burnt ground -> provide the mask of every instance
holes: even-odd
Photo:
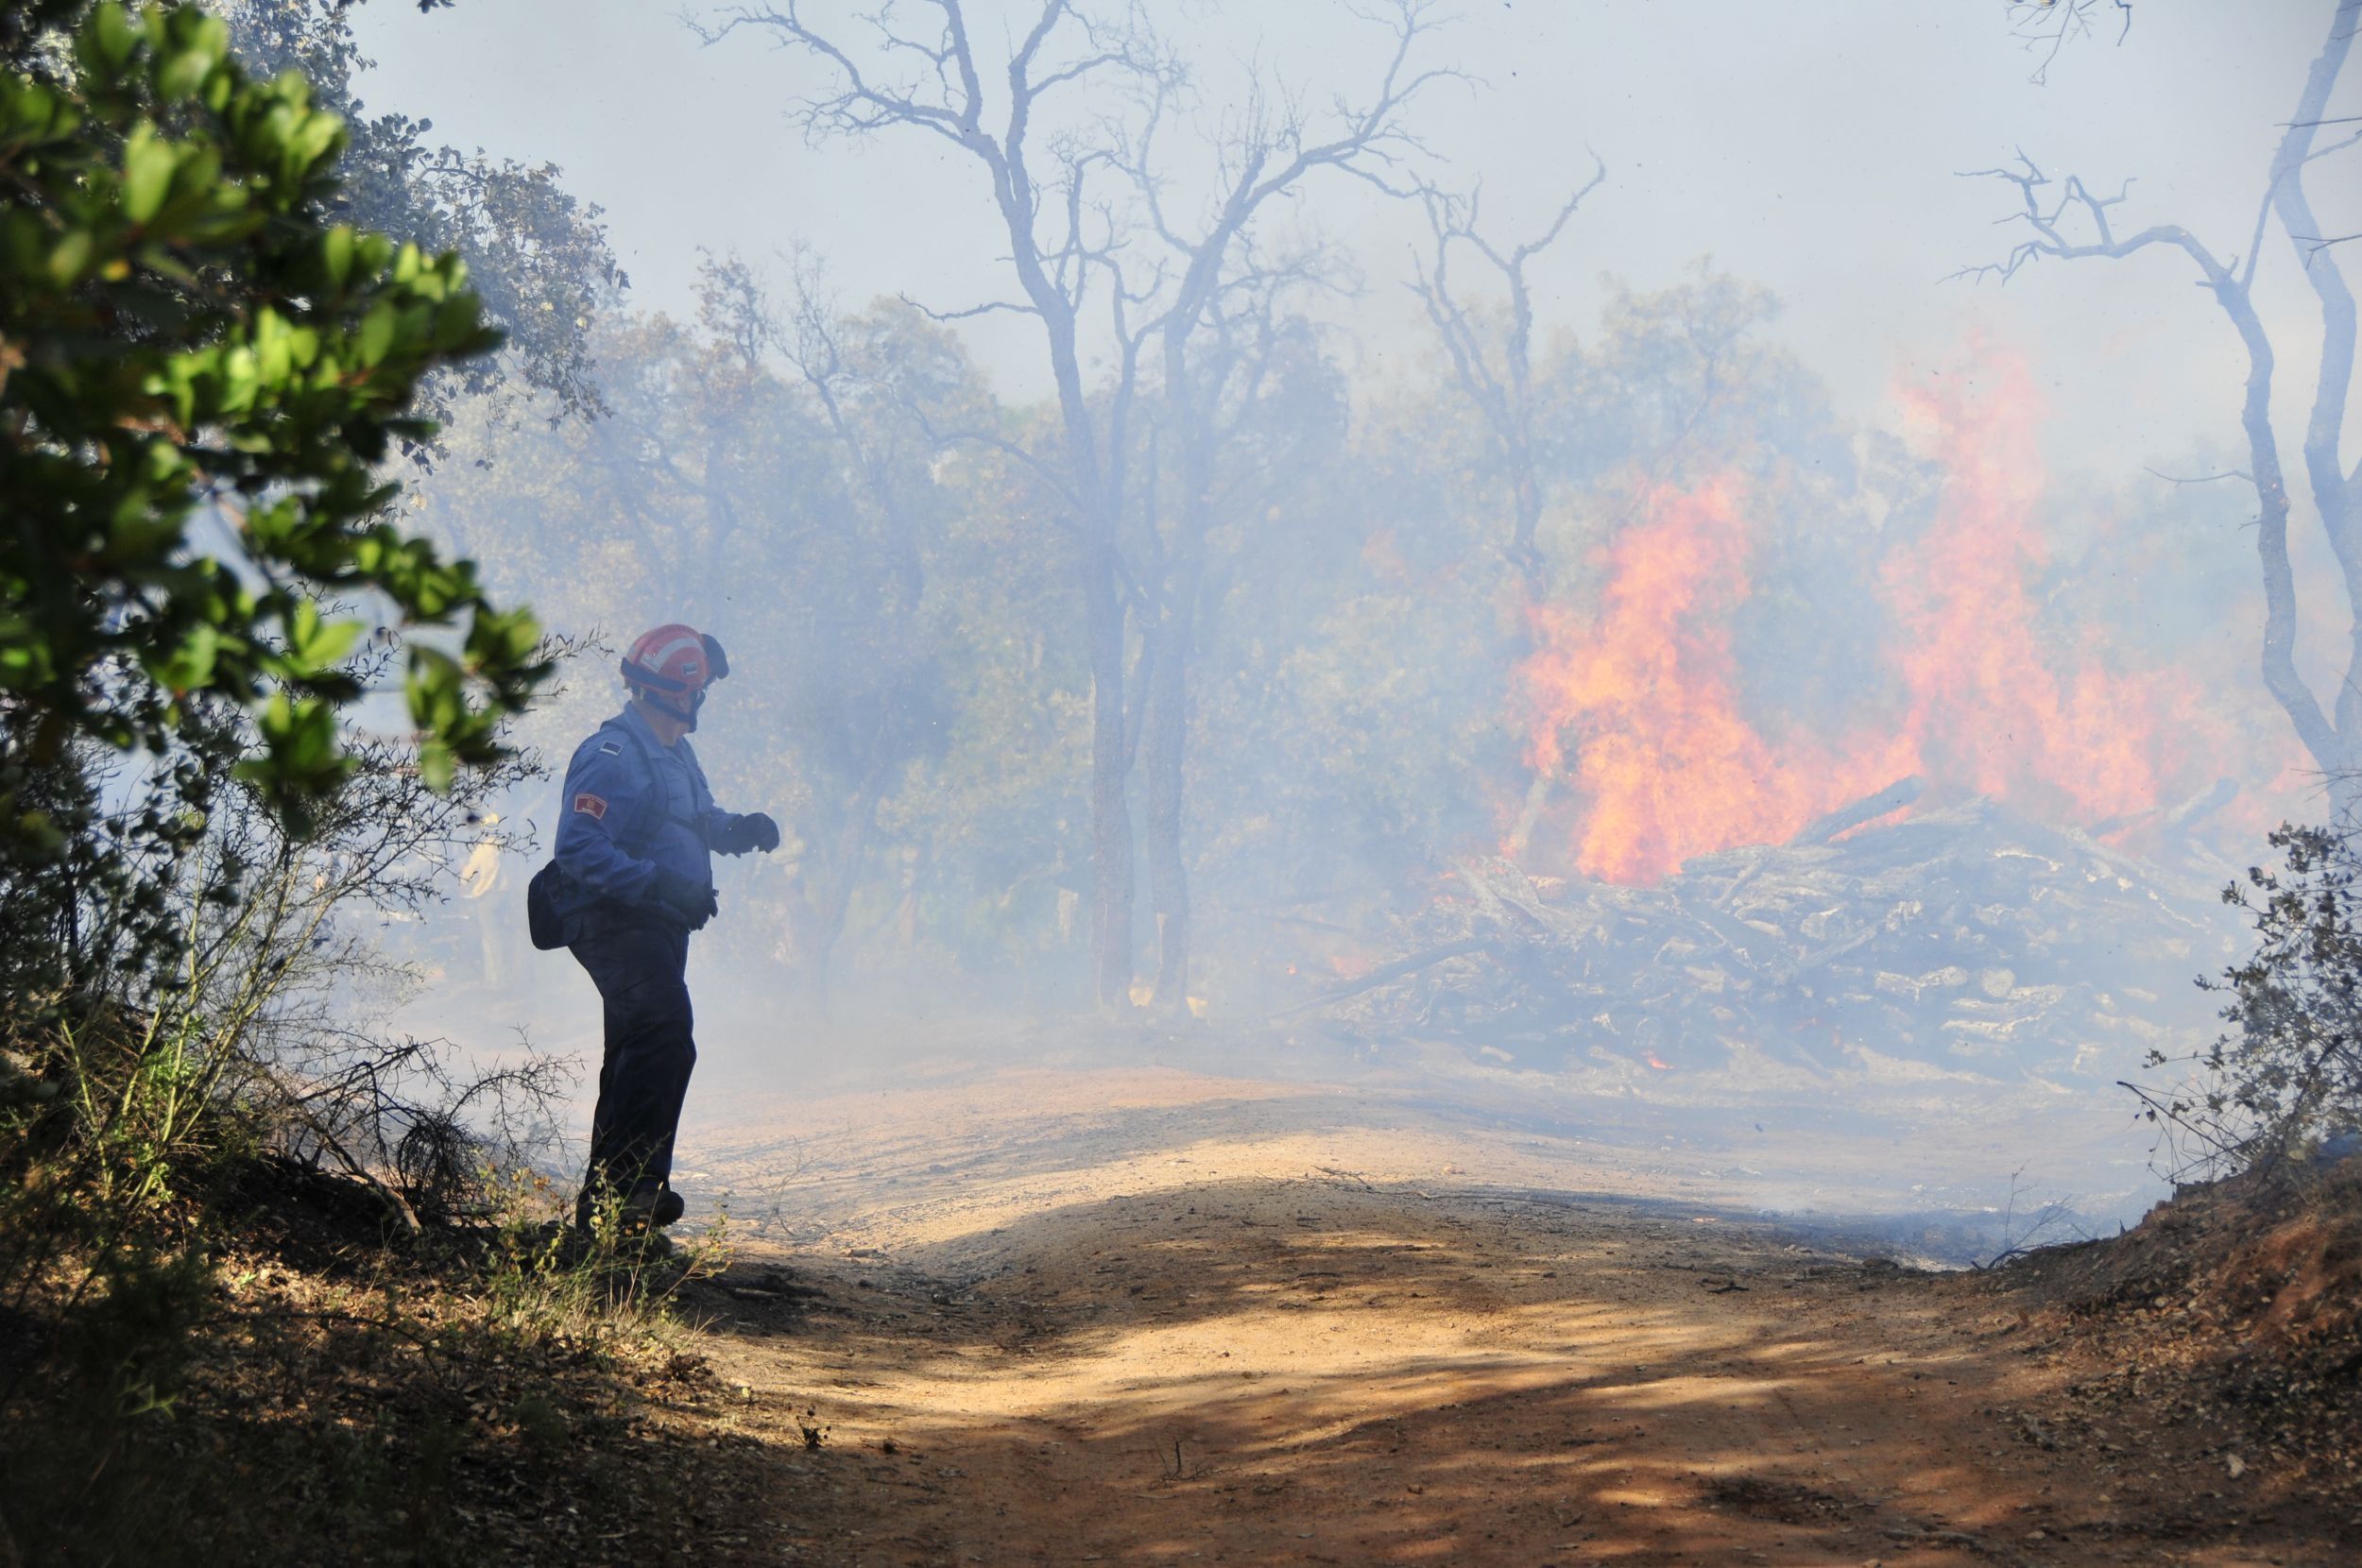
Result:
[[[1309,1114],[1298,1090],[1158,1070],[1075,1069],[916,1082],[799,1108],[803,1126],[836,1130],[798,1143],[766,1139],[772,1113],[742,1102],[745,1136],[707,1130],[708,1183],[738,1191],[740,1260],[686,1297],[725,1399],[716,1434],[752,1446],[739,1534],[702,1559],[834,1563],[2341,1562],[2360,1538],[2352,1378],[2336,1332],[2352,1332],[2353,1254],[2318,1215],[2244,1263],[2231,1254],[2271,1230],[2255,1213],[2147,1231],[1986,1274],[1931,1272],[1843,1251],[1650,1185],[1633,1159],[1555,1160],[1560,1184],[1536,1181],[1538,1154],[1410,1119]],[[2304,1299],[2318,1329],[2342,1289],[2345,1330],[2259,1344]],[[2266,1292],[2211,1296],[2201,1280],[2268,1263],[2285,1276]]]

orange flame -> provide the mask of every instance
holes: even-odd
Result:
[[[2063,673],[2043,656],[2029,579],[2047,564],[2047,547],[2035,526],[2044,478],[2031,426],[2036,395],[2022,360],[1990,362],[1975,401],[1950,388],[1907,392],[1904,401],[1909,420],[1926,430],[1947,480],[1934,526],[1917,548],[1890,558],[1884,575],[1902,641],[1895,656],[1911,698],[1902,728],[1950,781],[2053,810],[2072,807],[2089,817],[2144,810],[2157,804],[2155,684],[2114,676],[2098,660],[2097,644],[2087,641]]]
[[[1610,551],[1611,576],[1599,618],[1588,624],[1557,606],[1544,606],[1534,617],[1541,645],[1522,672],[1535,706],[1527,759],[1539,772],[1555,775],[1563,768],[1562,734],[1581,736],[1575,778],[1591,804],[1577,844],[1577,863],[1585,873],[1617,881],[1652,883],[1692,855],[1736,844],[1784,840],[1839,800],[1853,798],[1892,776],[1893,759],[1780,758],[1740,713],[1727,616],[1749,591],[1745,563],[1754,544],[1734,481],[1723,480],[1692,494],[1659,487],[1645,498],[1650,520],[1624,533]]]
[[[1652,885],[1699,852],[1787,839],[1816,818],[1910,773],[2010,799],[2025,809],[2086,820],[2155,808],[2162,793],[2159,734],[2214,730],[2227,742],[2236,724],[2208,723],[2198,711],[2199,684],[2178,672],[2153,671],[2135,678],[2110,670],[2097,637],[2066,650],[2046,650],[2032,584],[2048,561],[2038,520],[2044,481],[2034,441],[2035,393],[2022,362],[1986,363],[1974,398],[1946,389],[1905,394],[1908,421],[1947,477],[1935,517],[1923,537],[1890,552],[1879,575],[1900,707],[1835,742],[1807,736],[1772,741],[1749,721],[1737,697],[1730,622],[1750,591],[1749,565],[1758,538],[1740,482],[1725,477],[1688,490],[1654,486],[1638,496],[1640,518],[1606,552],[1606,584],[1595,614],[1547,605],[1532,612],[1536,648],[1518,672],[1528,717],[1527,761],[1540,775],[1569,777],[1584,802],[1572,850],[1580,870],[1609,880]],[[2212,765],[2201,743],[2183,747],[2201,768]]]

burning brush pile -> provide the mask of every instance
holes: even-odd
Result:
[[[2210,1010],[2192,981],[2234,961],[2245,933],[2207,879],[2123,855],[2080,833],[2037,825],[1981,796],[1893,821],[1873,821],[1917,798],[1912,780],[1808,827],[1787,844],[1701,854],[1653,887],[1531,876],[1505,860],[1468,861],[1398,932],[1405,957],[1367,973],[1329,1012],[1362,1031],[1427,1038],[1544,1071],[1619,1060],[1661,1070],[1715,1068],[1754,1053],[1817,1070],[1857,1069],[1895,1059],[1985,1078],[2114,1081],[2153,1046],[2183,1050],[2207,1037]]]
[[[1441,1040],[1549,1070],[1603,1058],[1672,1072],[1772,1057],[1821,1071],[1905,1062],[1988,1078],[2112,1080],[2137,1068],[2148,1048],[2186,1050],[2213,1037],[2215,1011],[2192,981],[2236,961],[2247,933],[2217,895],[2232,868],[2193,846],[2199,824],[2216,814],[2218,848],[2261,841],[2294,743],[2236,680],[2165,647],[2114,646],[2105,617],[2058,609],[2080,571],[2057,557],[2032,420],[2039,401],[2023,365],[1987,366],[1981,393],[1909,391],[1903,407],[1940,483],[1924,512],[1859,543],[1846,592],[1806,613],[1811,595],[1783,578],[1757,599],[1758,574],[1794,550],[1765,518],[1814,515],[1776,476],[1641,486],[1575,589],[1528,609],[1533,641],[1516,678],[1530,790],[1499,859],[1468,861],[1398,929],[1393,957],[1326,1000],[1341,1023]],[[1807,724],[1778,710],[1777,648],[1832,645],[1863,628],[1839,700]],[[1809,636],[1744,645],[1740,629],[1807,613]]]

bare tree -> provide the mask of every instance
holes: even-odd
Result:
[[[1271,414],[1266,394],[1308,324],[1282,310],[1284,294],[1317,280],[1297,270],[1263,271],[1251,264],[1205,311],[1187,354],[1186,404],[1170,395],[1160,410],[1172,434],[1172,504],[1161,512],[1150,567],[1157,587],[1154,630],[1158,651],[1144,695],[1147,862],[1160,950],[1153,1005],[1176,1014],[1187,1011],[1192,940],[1192,909],[1183,832],[1195,658],[1203,625],[1236,577],[1241,548],[1214,560],[1211,537],[1221,523],[1260,515],[1284,487],[1287,478],[1244,456],[1245,435]]]
[[[2129,37],[2132,19],[2132,0],[2006,0],[2006,11],[2012,30],[2038,61],[2029,80],[2038,85],[2046,81],[2049,67],[2070,42],[2097,33],[2101,16],[2112,16],[2118,22],[2117,43]]]
[[[923,392],[899,383],[907,376],[928,380],[926,364],[899,370],[864,363],[809,251],[793,254],[785,310],[778,309],[753,268],[741,259],[710,260],[703,272],[703,319],[718,340],[727,343],[752,376],[776,360],[792,372],[843,461],[848,484],[847,507],[833,528],[870,558],[890,585],[878,606],[891,631],[867,652],[861,689],[812,739],[829,747],[848,787],[815,816],[814,844],[796,862],[790,894],[791,915],[813,1006],[827,1014],[833,954],[846,929],[854,893],[869,866],[881,807],[906,768],[927,746],[933,661],[916,626],[926,589],[923,463],[932,435]]]
[[[1101,1003],[1127,1007],[1133,970],[1134,840],[1126,789],[1151,705],[1126,696],[1155,690],[1161,663],[1187,656],[1190,612],[1172,591],[1194,579],[1187,539],[1204,535],[1185,461],[1168,568],[1148,584],[1123,560],[1121,528],[1136,497],[1136,416],[1145,349],[1159,341],[1169,407],[1193,399],[1190,345],[1223,289],[1234,248],[1263,207],[1319,169],[1341,169],[1376,180],[1414,145],[1401,128],[1402,106],[1437,74],[1409,68],[1413,43],[1432,27],[1430,0],[1391,0],[1396,47],[1370,103],[1338,107],[1325,130],[1291,98],[1273,106],[1258,91],[1237,133],[1222,144],[1221,189],[1206,224],[1186,236],[1166,219],[1152,158],[1156,131],[1188,80],[1137,6],[1108,19],[1074,0],[1042,0],[1032,26],[1013,45],[998,94],[988,94],[963,0],[925,0],[923,26],[892,3],[874,6],[838,30],[814,24],[797,1],[727,8],[699,32],[710,43],[740,31],[765,33],[828,67],[830,87],[793,110],[807,136],[860,139],[892,128],[932,133],[958,147],[988,179],[1020,298],[938,315],[952,320],[1001,310],[1035,317],[1042,326],[1063,435],[1054,461],[1017,450],[1072,517],[1092,671],[1093,969]],[[1130,126],[1103,116],[1082,129],[1044,130],[1045,102],[1066,102],[1087,88],[1133,112]],[[1167,674],[1166,731],[1153,749],[1176,790],[1186,687]],[[1111,367],[1096,388],[1085,380],[1085,336],[1095,331],[1112,347]],[[1159,895],[1172,936],[1187,953],[1186,895]],[[1138,260],[1142,204],[1166,253]],[[1125,672],[1135,610],[1143,616],[1134,672]],[[864,51],[846,41],[857,24],[871,35]],[[1169,884],[1178,857],[1157,854]]]
[[[2052,196],[2052,179],[2021,152],[2016,167],[1975,172],[2014,186],[2022,206],[2012,216],[2030,231],[2003,260],[1955,276],[2010,278],[2039,260],[2123,259],[2152,248],[2178,250],[2196,267],[2203,287],[2234,328],[2247,353],[2248,374],[2240,419],[2250,463],[2240,477],[2251,484],[2259,502],[2256,541],[2267,605],[2261,663],[2266,685],[2331,783],[2334,803],[2343,811],[2362,804],[2362,466],[2345,468],[2340,449],[2355,366],[2356,305],[2335,249],[2341,237],[2322,235],[2304,185],[2309,165],[2362,143],[2360,130],[2319,144],[2319,131],[2338,122],[2326,117],[2327,105],[2362,23],[2362,0],[2336,0],[2325,43],[2313,62],[2268,170],[2245,253],[2224,256],[2179,224],[2159,224],[2130,233],[2118,232],[2114,213],[2127,201],[2130,181],[2114,196],[2100,196],[2071,175]],[[2340,571],[2351,631],[2349,660],[2326,707],[2295,667],[2299,607],[2287,544],[2291,503],[2271,411],[2275,352],[2251,293],[2268,234],[2274,226],[2286,237],[2318,304],[2321,328],[2320,360],[2301,449],[2306,486]]]
[[[1155,324],[1161,374],[1158,429],[1171,439],[1172,493],[1155,536],[1155,662],[1145,692],[1148,862],[1160,948],[1155,1005],[1176,1012],[1186,1009],[1193,927],[1182,831],[1191,666],[1209,532],[1217,520],[1216,479],[1220,457],[1269,368],[1279,298],[1288,288],[1323,283],[1335,271],[1315,249],[1273,264],[1261,259],[1254,246],[1256,220],[1269,206],[1325,171],[1348,175],[1397,197],[1412,189],[1400,176],[1405,161],[1426,151],[1405,124],[1406,108],[1426,89],[1457,74],[1413,66],[1415,47],[1433,25],[1427,0],[1399,0],[1392,16],[1394,44],[1377,85],[1361,104],[1338,101],[1326,125],[1317,127],[1300,104],[1254,81],[1233,133],[1217,143],[1217,181],[1201,224],[1185,230],[1170,212],[1169,178],[1158,166],[1155,148],[1167,102],[1158,98],[1124,161],[1156,234],[1179,264],[1179,281]]]
[[[1544,502],[1534,451],[1535,391],[1532,383],[1532,341],[1534,320],[1527,264],[1557,241],[1584,198],[1605,179],[1604,163],[1595,156],[1594,175],[1572,193],[1548,227],[1533,239],[1505,249],[1478,230],[1481,186],[1463,198],[1427,186],[1419,191],[1432,234],[1432,260],[1419,262],[1412,284],[1448,354],[1462,393],[1474,404],[1500,450],[1512,489],[1513,528],[1506,554],[1524,579],[1529,597],[1539,601],[1549,590],[1547,568],[1535,539]],[[1459,295],[1449,271],[1453,250],[1464,246],[1498,272],[1508,292],[1508,319],[1498,332],[1488,330]]]
[[[962,0],[926,0],[932,27],[911,23],[891,4],[879,5],[854,19],[872,33],[880,69],[904,75],[875,75],[841,38],[808,20],[805,6],[788,4],[731,7],[699,35],[711,43],[740,31],[765,33],[830,68],[830,88],[791,111],[808,137],[860,139],[892,128],[935,134],[975,162],[988,179],[1022,298],[949,314],[948,319],[1001,311],[1035,316],[1042,328],[1060,414],[1063,451],[1054,464],[1034,464],[1073,520],[1094,686],[1092,766],[1094,971],[1100,1000],[1120,1006],[1129,996],[1135,852],[1125,790],[1131,763],[1125,723],[1125,622],[1119,540],[1143,329],[1132,318],[1142,298],[1125,278],[1120,217],[1096,186],[1113,174],[1108,141],[1086,135],[1045,135],[1036,121],[1046,100],[1100,84],[1133,94],[1174,72],[1137,13],[1108,24],[1085,13],[1072,0],[1044,0],[1035,23],[1010,52],[998,110],[990,102]],[[1095,400],[1085,381],[1086,307],[1104,310],[1117,354],[1111,387]]]

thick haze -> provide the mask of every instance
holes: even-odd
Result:
[[[2193,294],[2187,264],[2162,250],[2124,267],[2040,267],[2007,289],[1938,280],[2006,250],[2013,190],[1952,175],[2008,162],[2020,148],[2056,177],[2078,171],[2097,187],[2133,178],[2127,223],[2181,222],[2225,254],[2243,253],[2268,161],[2322,27],[2315,7],[2143,0],[2120,47],[2110,26],[2070,43],[2037,86],[2041,52],[2011,37],[1998,4],[1480,4],[1432,39],[1428,60],[1469,74],[1467,89],[1438,92],[1418,116],[1453,183],[1483,179],[1490,228],[1516,237],[1543,224],[1598,151],[1609,179],[1533,273],[1543,323],[1587,327],[1608,273],[1642,289],[1664,286],[1699,257],[1772,290],[1786,309],[1777,335],[1803,349],[1850,418],[1876,420],[1898,375],[1958,364],[1964,334],[1978,328],[2029,353],[2051,403],[2045,443],[2053,463],[2125,473],[2223,440],[2244,374],[2232,331]],[[889,132],[864,147],[805,145],[783,110],[820,80],[812,64],[748,33],[707,48],[670,13],[628,0],[486,0],[425,17],[392,3],[363,9],[356,28],[380,68],[357,83],[371,108],[428,116],[452,143],[564,167],[568,188],[604,206],[637,305],[687,314],[699,247],[763,258],[800,240],[818,247],[849,301],[897,292],[944,308],[1008,297],[1004,247],[973,171],[933,137]],[[1167,1],[1150,11],[1201,64],[1212,94],[1226,60],[1264,59],[1315,102],[1365,82],[1386,36],[1324,0],[1222,6]],[[1405,282],[1411,245],[1425,238],[1414,211],[1340,179],[1311,189],[1319,228],[1357,259],[1365,285],[1355,314],[1373,353],[1427,353]],[[1040,392],[1040,354],[1030,322],[972,327],[978,354],[1014,394]],[[2282,388],[2302,388],[2310,372],[2301,285],[2275,253],[2283,348]],[[2325,179],[2316,197],[2325,225],[2362,207]]]
[[[1107,526],[1131,598],[1117,663],[1147,671],[1144,630],[1195,605],[1180,830],[1198,944],[1175,1060],[1310,1075],[1399,1070],[1409,1042],[1446,1099],[1573,1123],[1619,1103],[1762,1134],[1768,1095],[1813,1153],[1745,1167],[1764,1202],[1824,1202],[1818,1141],[1892,1204],[1987,1200],[2013,1167],[2118,1208],[2148,1183],[2115,1080],[2212,1033],[2214,1001],[2186,982],[2237,956],[2240,929],[2214,895],[2280,818],[2314,810],[2304,757],[2261,683],[2252,489],[2152,478],[2236,468],[2245,355],[2181,253],[2031,265],[2008,284],[1946,277],[2009,255],[2017,188],[1957,174],[2028,158],[2108,192],[2131,179],[2118,232],[2171,222],[2236,258],[2330,8],[2142,0],[2120,44],[2112,6],[2046,64],[1997,4],[1477,4],[1418,41],[1415,66],[1450,71],[1406,115],[1423,145],[1396,173],[1484,193],[1481,230],[1505,247],[1536,236],[1599,158],[1605,180],[1534,264],[1539,571],[1505,552],[1514,480],[1407,284],[1430,241],[1422,209],[1344,176],[1314,177],[1271,215],[1266,239],[1320,238],[1352,285],[1310,303],[1323,332],[1275,315],[1275,369],[1224,439],[1208,572],[1181,571],[1171,452],[1133,431],[1134,485]],[[793,1087],[971,1040],[994,1017],[1005,1061],[1042,1044],[1021,1020],[1089,1015],[1091,664],[1071,519],[1036,471],[1063,452],[1038,322],[992,314],[940,333],[886,300],[956,309],[1014,297],[1004,235],[973,160],[920,131],[808,144],[789,114],[827,76],[753,29],[705,45],[683,18],[619,0],[477,0],[428,15],[388,0],[358,10],[367,110],[431,118],[434,140],[563,169],[565,190],[599,206],[631,288],[590,331],[615,414],[599,421],[454,419],[454,457],[412,489],[415,514],[569,633],[684,620],[721,633],[739,664],[697,741],[724,806],[780,812],[788,851],[719,868],[723,917],[693,961],[708,1085]],[[1224,125],[1253,73],[1314,107],[1365,96],[1393,39],[1329,0],[1248,6],[1167,0],[1142,11],[1195,71],[1184,126]],[[516,874],[419,937],[436,975],[414,1018],[487,1048],[525,1028],[540,1045],[595,1053],[596,998],[570,962],[522,950]],[[2254,297],[2278,355],[2276,417],[2291,469],[2319,363],[2320,319],[2296,254],[2272,227]],[[729,326],[794,316],[790,252],[820,258],[847,374],[823,406],[793,357]],[[2347,628],[2307,495],[2291,538],[2306,616],[2298,654],[2319,691]],[[556,761],[616,700],[604,662],[578,668],[527,726]],[[2362,231],[2351,150],[2309,175],[2324,234]],[[993,123],[1005,33],[1037,9],[973,2]],[[745,315],[699,315],[708,258],[744,258]],[[1128,784],[1141,865],[1156,864],[1150,743]],[[1143,991],[1160,958],[1143,869],[1133,944]],[[1455,277],[1490,332],[1490,277],[1463,251]],[[1048,129],[1131,111],[1070,94]],[[515,803],[545,834],[554,783]],[[841,29],[854,7],[811,5],[813,24]],[[1170,211],[1207,199],[1174,172]],[[931,418],[996,434],[947,442]],[[2362,112],[2351,73],[2331,115]]]

